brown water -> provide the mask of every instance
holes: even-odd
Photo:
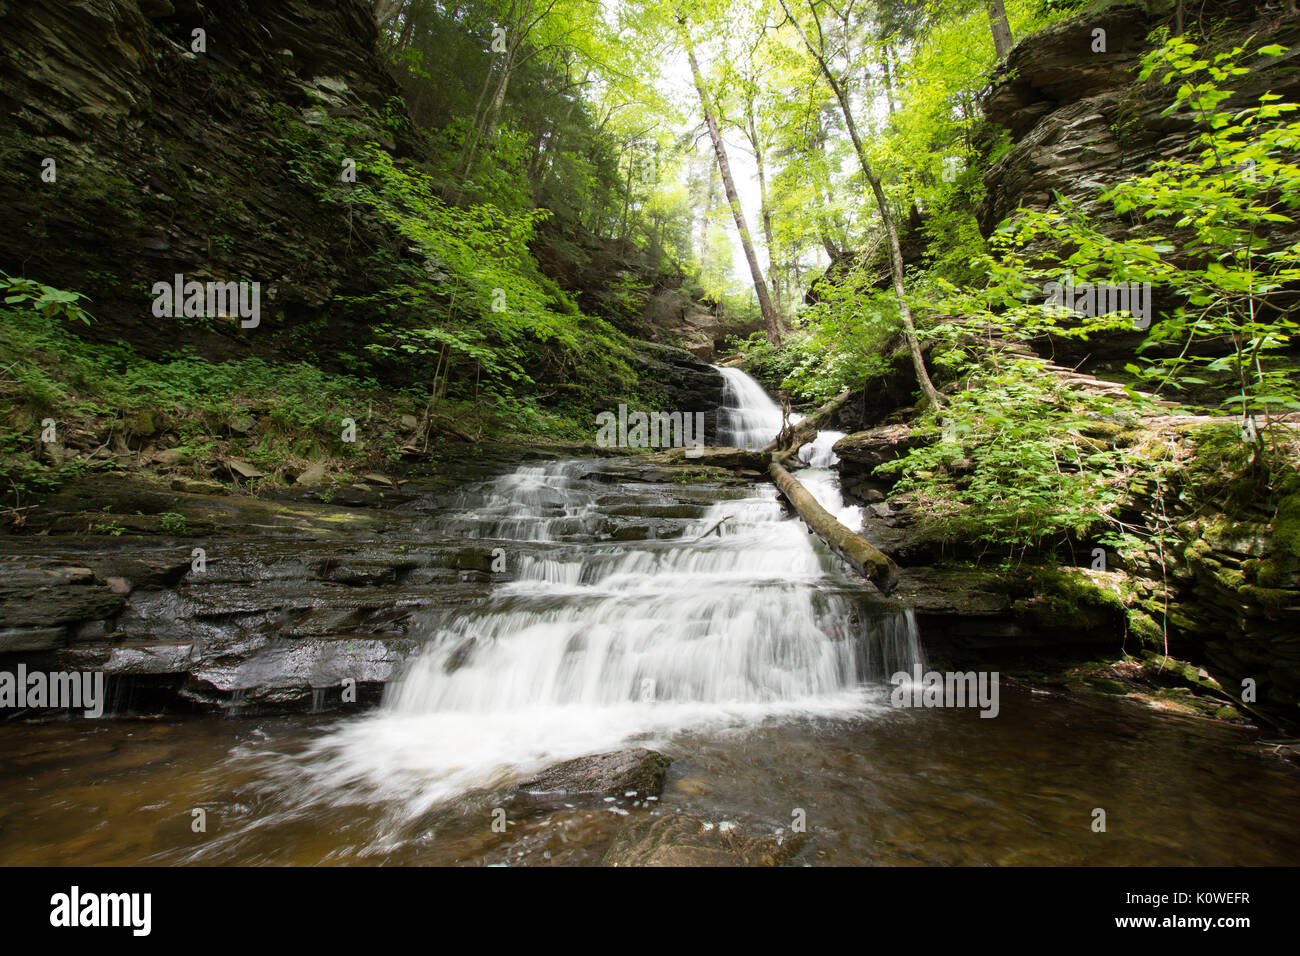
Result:
[[[1300,771],[1260,752],[1246,729],[1154,712],[1133,701],[1001,690],[999,715],[985,720],[973,709],[898,710],[888,707],[887,678],[923,665],[924,653],[911,611],[880,607],[819,542],[783,512],[770,485],[699,487],[644,480],[601,459],[523,464],[508,474],[458,487],[454,501],[410,504],[403,541],[424,549],[448,538],[508,554],[510,575],[460,602],[408,594],[401,583],[367,601],[417,604],[401,640],[414,645],[379,710],[339,717],[121,719],[0,725],[0,864],[591,864],[599,861],[621,827],[647,814],[685,812],[757,837],[807,822],[796,864],[1203,864],[1292,864],[1300,860],[1300,829],[1294,822]],[[656,748],[674,759],[661,798],[641,803],[619,798],[535,799],[514,794],[517,783],[562,760],[636,745]],[[272,652],[204,673],[236,692],[264,692],[263,679],[326,686],[310,663],[311,643],[271,622],[257,636]],[[211,637],[210,609],[242,606],[242,591],[218,589],[196,605],[205,617],[171,618],[186,602],[165,603],[132,625],[206,634],[209,654],[249,639],[236,625]],[[751,380],[729,375],[729,441],[773,433],[780,412]],[[802,478],[824,506],[852,524],[862,516],[841,499],[824,433]],[[299,579],[268,572],[240,586],[283,595]],[[1092,830],[1097,809],[1106,811],[1106,832]],[[335,647],[326,661],[352,659]],[[338,601],[317,589],[311,600]]]
[[[335,789],[309,777],[294,785],[292,757],[340,723],[336,718],[114,720],[0,726],[0,865],[227,864],[557,865],[597,863],[617,830],[639,814],[687,812],[719,822],[733,820],[753,833],[789,829],[796,807],[806,812],[808,836],[795,864],[827,865],[1285,865],[1300,862],[1300,830],[1295,823],[1300,770],[1261,754],[1249,730],[1152,712],[1133,702],[1103,697],[1030,694],[1003,688],[1000,716],[982,720],[974,710],[874,711],[859,718],[770,720],[756,727],[680,735],[654,742],[675,759],[660,801],[641,805],[589,797],[538,802],[512,796],[508,774],[497,788],[473,791],[412,816],[399,798],[368,803],[340,781]],[[507,832],[492,832],[492,810],[506,809]],[[1094,807],[1107,811],[1107,832],[1092,831]],[[194,809],[206,810],[206,833],[193,832]]]

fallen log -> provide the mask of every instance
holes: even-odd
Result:
[[[649,463],[671,465],[713,466],[730,469],[743,469],[764,472],[770,459],[768,455],[748,450],[718,446],[699,446],[668,448],[644,456],[643,460]]]
[[[796,454],[803,445],[814,440],[819,432],[827,425],[835,413],[846,403],[850,396],[850,391],[846,390],[835,398],[811,412],[792,427],[783,429],[781,433],[761,449],[761,453],[773,453],[778,459],[785,460]]]
[[[820,536],[834,552],[870,581],[884,594],[888,594],[896,587],[898,580],[898,568],[894,561],[859,535],[849,530],[819,504],[813,495],[781,465],[774,461],[768,467],[769,474],[781,492],[812,530]]]

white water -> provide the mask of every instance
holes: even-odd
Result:
[[[673,495],[673,488],[600,484],[584,477],[597,463],[571,461],[526,466],[464,494],[460,503],[469,510],[449,519],[456,533],[504,548],[518,580],[494,586],[486,604],[429,614],[425,651],[413,660],[378,712],[341,724],[279,775],[284,787],[337,801],[389,799],[408,817],[469,789],[498,785],[564,759],[639,742],[653,746],[682,731],[747,726],[764,720],[859,714],[882,709],[884,680],[922,658],[911,613],[865,617],[847,592],[834,591],[840,567],[798,521],[785,518],[771,486],[753,485],[751,497],[714,503],[675,540],[593,543],[591,536],[611,487],[627,496]],[[726,369],[730,396],[739,396],[726,434],[765,443],[780,427],[780,412],[750,377]],[[844,511],[832,470],[823,468],[801,471],[801,477],[828,508]],[[819,464],[830,450],[821,438],[810,446]],[[701,537],[725,517],[719,533]]]
[[[718,410],[717,444],[721,446],[758,449],[776,437],[782,426],[782,410],[754,379],[739,369],[714,366],[724,378],[723,407]]]
[[[851,530],[861,531],[863,517],[860,505],[845,505],[840,489],[838,475],[834,469],[839,460],[831,448],[846,433],[835,431],[820,431],[814,441],[803,446],[799,453],[800,460],[808,463],[809,467],[799,472],[798,477],[800,481],[828,512],[834,515],[841,523]]]

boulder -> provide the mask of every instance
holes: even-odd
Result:
[[[295,478],[297,484],[310,487],[322,484],[325,480],[326,476],[326,470],[322,464],[318,463],[313,463]]]
[[[265,474],[255,467],[248,463],[237,459],[227,459],[226,464],[232,473],[240,477],[247,479],[265,478]]]
[[[638,799],[658,795],[662,790],[666,771],[671,761],[660,753],[643,748],[631,749],[581,757],[558,764],[518,786],[519,791],[533,795],[556,794],[593,794],[623,796],[633,795]]]
[[[905,456],[910,449],[921,446],[923,442],[908,423],[882,425],[846,436],[835,443],[832,450],[841,459],[841,472],[850,471],[870,477],[878,466]]]

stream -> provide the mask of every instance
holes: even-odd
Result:
[[[770,483],[682,485],[623,482],[600,458],[522,464],[509,473],[464,486],[433,513],[439,534],[498,552],[512,573],[480,600],[420,611],[412,635],[420,645],[377,708],[350,716],[74,720],[0,724],[0,862],[7,864],[594,864],[630,817],[683,811],[757,832],[783,833],[802,811],[809,834],[798,864],[1286,864],[1300,856],[1293,820],[1300,776],[1284,762],[1262,759],[1247,729],[1150,712],[1128,700],[1002,688],[999,717],[986,721],[973,709],[897,709],[889,705],[890,675],[926,662],[914,617],[851,580],[822,543],[784,510]],[[567,758],[644,746],[674,758],[659,799],[520,796],[517,783]],[[738,370],[724,369],[726,406],[720,414],[718,444],[758,448],[779,430],[782,414],[757,383]],[[861,510],[841,498],[831,447],[841,434],[826,431],[802,450],[801,481],[844,525],[861,528]],[[661,522],[654,534],[613,541],[600,533],[610,515],[649,515]],[[1107,809],[1109,832],[1090,829],[1095,807]],[[504,834],[489,825],[498,807],[510,821]],[[196,809],[207,818],[204,832],[193,829]]]

